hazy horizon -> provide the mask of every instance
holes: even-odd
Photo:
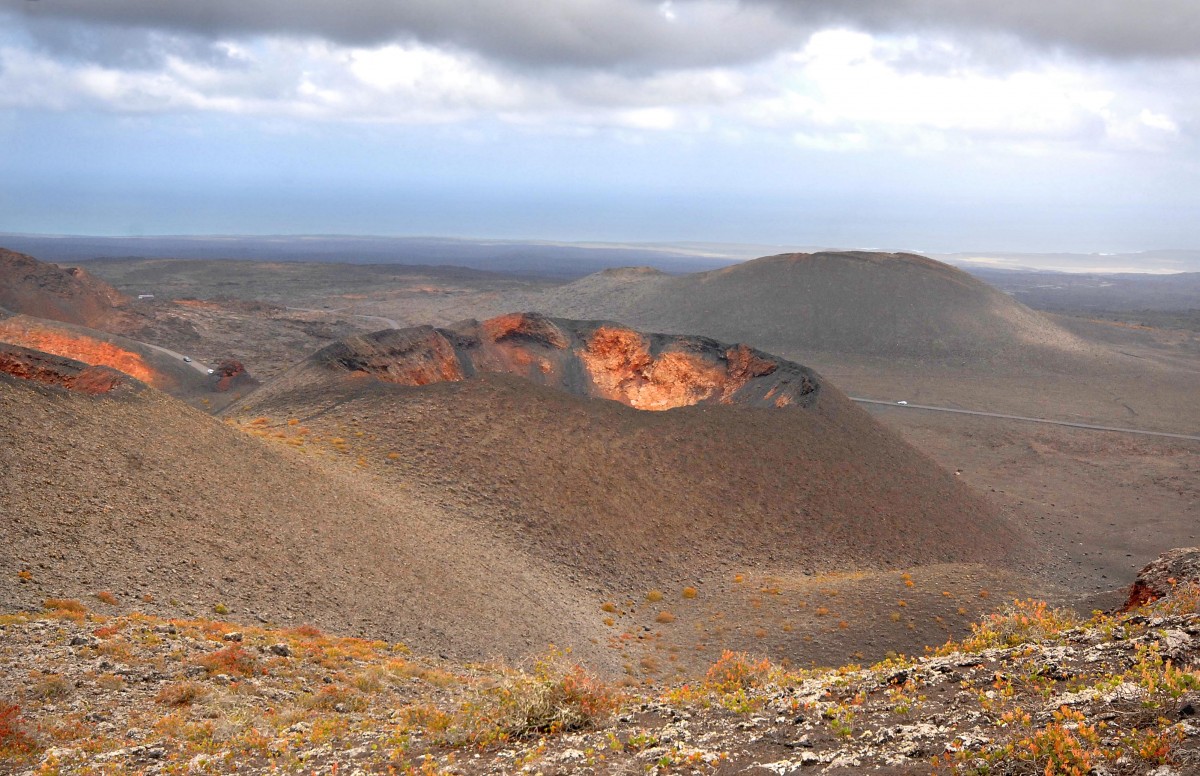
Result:
[[[58,235],[0,232],[0,248],[16,249],[56,263],[89,261],[100,258],[157,258],[449,265],[555,276],[577,276],[612,267],[646,265],[672,272],[696,272],[779,253],[808,253],[826,251],[879,251],[922,254],[970,270],[1025,270],[1087,274],[1170,274],[1200,271],[1200,250],[1172,249],[1112,253],[1028,252],[973,250],[938,252],[903,246],[883,246],[767,244],[678,241],[633,242],[518,239],[478,239],[440,235],[265,234],[261,235]]]

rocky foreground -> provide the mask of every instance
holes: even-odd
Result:
[[[170,621],[137,613],[103,591],[90,602],[49,599],[43,611],[0,617],[0,771],[12,773],[638,773],[1131,774],[1190,775],[1200,771],[1200,673],[1193,669],[1200,651],[1200,586],[1165,578],[1166,596],[1128,612],[1083,620],[1039,602],[1017,602],[975,626],[971,636],[914,659],[898,656],[873,666],[795,672],[740,653],[727,653],[695,684],[661,688],[614,688],[597,683],[563,654],[552,654],[521,670],[492,665],[457,665],[413,655],[401,644],[329,636],[309,627],[282,630],[207,620]]]

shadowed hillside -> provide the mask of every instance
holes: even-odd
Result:
[[[605,271],[548,292],[530,303],[547,314],[578,318],[609,318],[637,328],[668,332],[687,332],[747,343],[774,352],[822,352],[938,359],[984,359],[1041,352],[1059,353],[1083,350],[1083,343],[1048,320],[961,270],[914,254],[848,253],[786,254],[762,258],[718,270],[674,277],[644,268]]]

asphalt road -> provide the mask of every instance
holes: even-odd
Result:
[[[893,401],[878,400],[855,397],[850,397],[852,401],[859,403],[892,407],[898,409],[920,410],[960,414],[1063,426],[1090,430],[1144,435],[1196,441],[1200,441],[1200,435],[1194,435],[1098,425],[997,413],[926,405],[908,404],[901,405]]]
[[[143,343],[146,346],[164,354],[182,361],[184,359],[184,355],[166,348],[148,343]],[[209,367],[193,359],[192,361],[185,363],[203,374],[209,374]]]

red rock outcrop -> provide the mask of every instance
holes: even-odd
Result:
[[[236,387],[256,382],[250,376],[243,363],[235,359],[227,359],[222,361],[215,367],[214,372],[218,379],[214,389],[220,392],[226,392]]]
[[[1187,583],[1200,583],[1200,547],[1176,548],[1163,553],[1140,571],[1135,581],[1130,587],[1127,599],[1122,611],[1129,611],[1147,603],[1169,596],[1177,586]]]
[[[382,331],[337,343],[315,354],[312,362],[327,368],[411,386],[467,379],[480,372],[507,373],[577,394],[617,401],[638,409],[662,410],[705,403],[738,404],[777,407],[808,403],[817,390],[818,378],[810,370],[742,345],[727,346],[707,338],[645,334],[613,323],[568,321],[530,313],[515,313],[480,322],[468,321],[445,330],[428,327]]]
[[[0,373],[16,378],[60,387],[75,391],[94,395],[108,393],[123,384],[124,374],[110,368],[90,365],[30,349],[0,342]]]

